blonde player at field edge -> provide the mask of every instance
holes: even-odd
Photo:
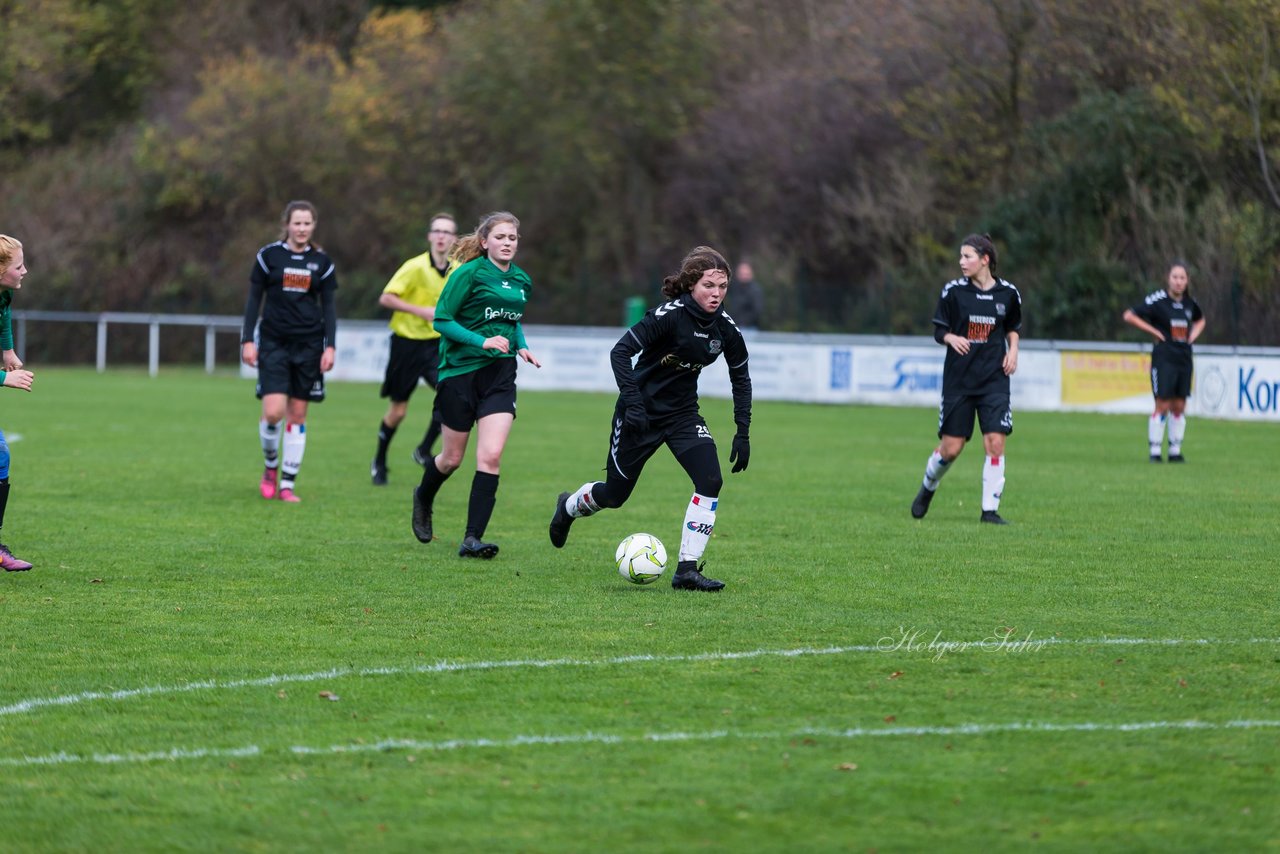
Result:
[[[975,416],[982,432],[986,456],[982,473],[981,523],[1008,524],[998,513],[1005,480],[1005,440],[1014,431],[1010,401],[1010,378],[1017,368],[1019,335],[1022,319],[1020,294],[1014,286],[996,276],[997,256],[991,236],[972,234],[962,241],[959,263],[963,277],[944,285],[933,319],[935,340],[948,348],[944,364],[942,396],[939,413],[938,446],[926,463],[923,483],[910,509],[914,518],[924,518],[941,479],[972,436]]]
[[[0,234],[0,358],[4,367],[0,372],[0,386],[30,392],[33,382],[33,373],[23,369],[23,364],[14,350],[10,308],[13,292],[21,288],[22,280],[27,272],[22,244],[14,238]],[[10,457],[9,447],[2,431],[0,431],[0,528],[2,528],[10,491],[9,471]],[[33,568],[31,563],[15,557],[6,546],[0,543],[0,567],[7,571],[25,571]]]
[[[429,251],[406,261],[389,281],[379,299],[379,304],[393,311],[389,325],[392,331],[388,362],[380,395],[390,400],[387,412],[379,426],[377,451],[371,466],[372,483],[379,486],[387,483],[387,451],[397,429],[407,415],[408,401],[423,379],[434,392],[437,385],[439,362],[440,333],[434,329],[435,308],[448,276],[459,264],[448,257],[457,239],[456,221],[451,214],[439,213],[431,218],[428,234]],[[441,432],[441,419],[438,402],[433,401],[431,420],[420,444],[413,450],[412,458],[421,466],[432,456],[431,449]]]

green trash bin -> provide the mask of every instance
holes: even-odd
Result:
[[[646,309],[645,301],[643,297],[635,296],[625,298],[624,305],[624,325],[629,328],[639,322],[644,316]]]

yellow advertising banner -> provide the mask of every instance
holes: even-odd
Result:
[[[1067,405],[1084,405],[1104,403],[1151,393],[1150,354],[1088,351],[1061,351],[1061,384],[1062,402]]]

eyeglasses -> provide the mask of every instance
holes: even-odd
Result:
[[[450,235],[451,236],[456,235],[455,231],[444,230],[440,229],[433,229],[428,232],[432,234]]]

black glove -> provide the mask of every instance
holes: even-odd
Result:
[[[624,425],[629,432],[636,433],[643,433],[649,429],[649,419],[643,405],[631,405],[626,407],[624,415]]]
[[[750,448],[749,439],[746,433],[739,432],[733,437],[729,460],[733,465],[731,472],[736,473],[747,469],[750,457]]]

